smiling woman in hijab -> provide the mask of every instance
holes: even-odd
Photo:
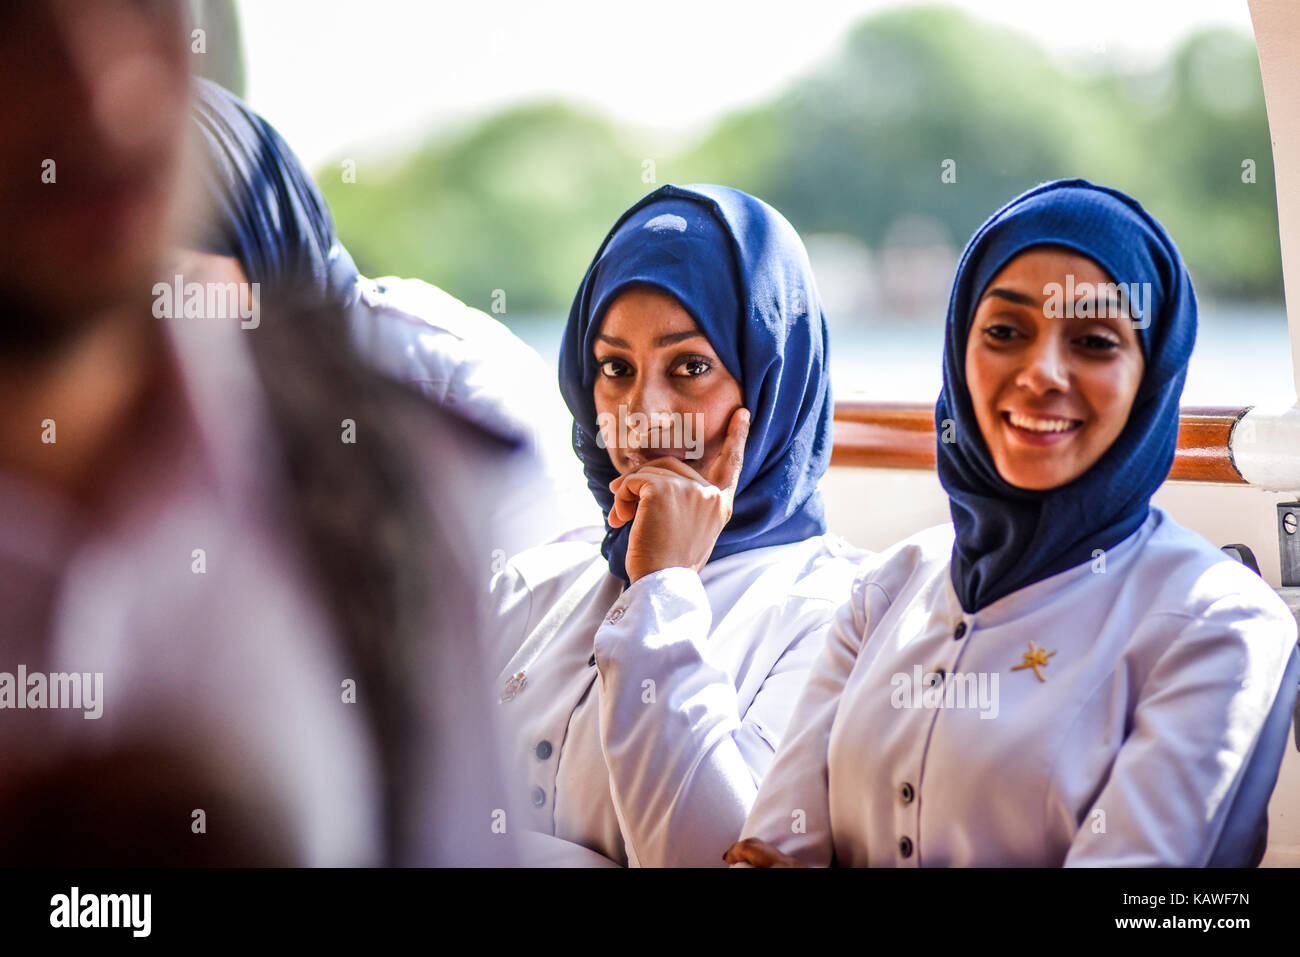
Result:
[[[953,522],[907,539],[864,565],[812,675],[740,842],[727,853],[732,863],[899,866],[1205,865],[1209,861],[1296,642],[1296,623],[1267,583],[1149,502],[1169,472],[1176,446],[1179,399],[1195,336],[1196,302],[1179,253],[1164,229],[1130,197],[1076,179],[1038,186],[1001,209],[973,236],[958,268],[947,317],[943,389],[936,408],[939,477],[950,498]],[[804,830],[791,832],[795,809],[804,812]],[[1079,302],[1062,303],[1061,290],[1075,290]]]
[[[719,865],[721,849],[737,837],[839,599],[849,586],[858,554],[826,531],[818,482],[830,461],[832,405],[826,362],[827,330],[806,253],[794,229],[772,208],[745,193],[717,186],[663,187],[637,203],[617,221],[578,288],[564,337],[559,368],[561,388],[574,418],[573,444],[607,523],[602,535],[535,548],[514,558],[492,583],[498,627],[496,654],[510,777],[529,830],[577,844],[618,864]]]

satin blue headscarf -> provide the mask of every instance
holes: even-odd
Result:
[[[1148,515],[1149,499],[1167,477],[1176,450],[1180,398],[1196,332],[1197,307],[1190,280],[1176,246],[1163,227],[1134,200],[1120,192],[1076,179],[1043,184],[1023,194],[993,215],[971,238],[958,267],[947,316],[942,389],[936,408],[938,476],[948,494],[956,535],[952,559],[952,583],[966,613],[974,612],[1019,589],[1091,559],[1095,549],[1109,549],[1138,528]],[[1095,261],[1117,283],[1150,283],[1151,297],[1137,329],[1145,367],[1126,425],[1109,449],[1083,475],[1060,487],[1036,492],[1011,486],[997,471],[974,414],[965,373],[966,345],[976,306],[992,278],[1019,253],[1042,244],[1065,247]],[[946,420],[951,420],[953,442],[942,441]]]
[[[697,323],[729,373],[737,380],[752,418],[731,520],[720,534],[710,560],[759,547],[796,542],[825,532],[824,505],[817,484],[831,460],[833,409],[827,363],[827,326],[805,249],[793,227],[770,206],[738,190],[713,185],[665,186],[645,197],[622,215],[602,244],[577,291],[564,334],[559,363],[560,388],[574,418],[573,443],[592,492],[607,518],[614,499],[607,485],[618,475],[598,437],[593,390],[597,372],[593,347],[608,307],[624,291],[642,284],[673,295]],[[602,551],[614,575],[628,581],[624,564],[631,526],[606,530]]]
[[[359,277],[352,258],[338,240],[330,212],[309,173],[275,129],[234,95],[214,82],[196,77],[193,81],[192,118],[200,134],[200,183],[203,201],[190,240],[198,249],[237,258],[250,282],[259,282],[263,294],[287,292],[312,296],[335,306],[350,303]]]

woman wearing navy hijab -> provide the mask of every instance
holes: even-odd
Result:
[[[740,842],[726,854],[732,863],[898,866],[1206,865],[1296,641],[1296,621],[1265,581],[1148,502],[1168,474],[1176,446],[1179,399],[1195,336],[1196,302],[1180,255],[1166,232],[1137,202],[1118,192],[1076,180],[1044,184],[1017,198],[976,231],[958,267],[947,318],[943,389],[936,408],[939,477],[951,500],[952,523],[910,537],[864,565],[812,675]],[[795,808],[805,814],[802,831],[789,827]]]
[[[510,773],[528,830],[586,849],[590,860],[639,865],[719,865],[719,850],[737,837],[840,597],[850,586],[858,553],[827,532],[818,482],[830,461],[832,405],[826,359],[827,329],[806,253],[794,229],[772,208],[745,193],[718,186],[665,186],[636,203],[612,228],[577,291],[564,337],[559,368],[561,390],[574,417],[573,443],[606,526],[516,555],[493,581],[492,596],[499,627],[497,692],[502,703]]]

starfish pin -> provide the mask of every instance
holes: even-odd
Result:
[[[1042,648],[1038,648],[1032,640],[1029,642],[1030,650],[1024,654],[1024,658],[1021,664],[1012,667],[1011,670],[1032,669],[1041,683],[1045,681],[1041,668],[1047,666],[1049,658],[1057,652],[1053,651],[1048,651]]]

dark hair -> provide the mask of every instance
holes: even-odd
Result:
[[[271,296],[252,345],[285,465],[303,552],[332,605],[333,616],[358,675],[358,701],[368,709],[382,768],[387,863],[402,863],[413,842],[416,809],[409,806],[416,770],[431,757],[415,750],[432,744],[418,739],[422,709],[418,700],[420,643],[436,640],[432,609],[456,604],[472,593],[451,557],[456,553],[432,515],[404,443],[437,413],[425,399],[374,372],[352,349],[344,312],[316,302]],[[363,441],[351,445],[340,442],[340,422],[352,418]]]

